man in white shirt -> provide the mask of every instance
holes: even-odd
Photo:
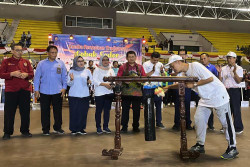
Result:
[[[236,157],[239,153],[236,148],[236,139],[234,127],[232,123],[232,119],[231,114],[229,103],[229,96],[226,89],[219,79],[214,75],[205,67],[201,64],[197,62],[189,63],[184,63],[182,58],[178,55],[174,55],[170,57],[168,65],[173,69],[176,73],[185,72],[187,77],[197,77],[199,81],[194,83],[195,82],[190,82],[186,83],[186,87],[191,88],[196,92],[197,92],[200,98],[196,112],[194,117],[195,123],[196,135],[197,143],[191,147],[191,151],[196,151],[201,153],[205,153],[204,145],[205,143],[207,124],[212,109],[214,109],[222,125],[225,130],[226,139],[228,142],[228,147],[225,153],[220,158],[227,159],[232,159]],[[173,85],[172,88],[176,88]],[[171,86],[168,87],[171,88]]]
[[[165,76],[165,74],[163,69],[163,65],[160,61],[159,63],[160,54],[157,52],[153,52],[151,55],[151,59],[148,61],[144,63],[143,62],[143,67],[147,76]],[[162,115],[161,111],[162,97],[158,97],[157,95],[154,95],[154,102],[156,109],[156,126],[162,129],[165,129],[165,127],[162,123]],[[154,90],[160,86],[161,86],[161,82],[152,82],[150,83],[146,83],[146,86],[144,86],[144,89],[148,89],[152,90],[152,93],[154,93]],[[145,95],[145,92],[144,93]]]
[[[243,131],[244,127],[242,122],[241,113],[241,97],[240,84],[242,80],[243,76],[243,69],[242,67],[237,65],[236,63],[236,59],[237,55],[233,52],[230,51],[227,55],[227,59],[228,65],[225,66],[221,68],[219,67],[217,67],[217,69],[219,73],[219,78],[222,82],[226,88],[230,97],[230,105],[231,109],[234,119],[234,125],[236,133],[237,134],[241,134]]]

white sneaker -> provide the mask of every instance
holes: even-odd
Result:
[[[243,133],[243,129],[242,131],[236,132],[234,132],[238,135]]]
[[[96,107],[96,105],[90,104],[89,107],[92,108]]]

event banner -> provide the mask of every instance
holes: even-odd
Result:
[[[126,52],[133,50],[137,55],[137,63],[142,64],[142,53],[141,51],[142,43],[141,39],[133,38],[128,38],[125,41],[124,38],[116,37],[111,37],[93,36],[77,35],[71,36],[67,34],[53,34],[52,39],[54,43],[58,48],[58,58],[63,61],[64,61],[68,69],[72,64],[73,60],[75,56],[82,56],[86,62],[92,59],[97,65],[99,62],[99,58],[104,55],[108,56],[111,64],[113,61],[117,61],[120,63],[126,62]]]

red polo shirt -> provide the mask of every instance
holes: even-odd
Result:
[[[24,90],[31,91],[31,85],[29,81],[29,80],[33,78],[34,75],[33,70],[29,61],[23,58],[17,59],[12,56],[11,58],[5,59],[4,59],[0,68],[0,78],[5,79],[5,92],[14,92],[18,91],[22,89]],[[20,70],[21,73],[28,73],[28,77],[24,79],[19,78],[15,77],[11,77],[10,74],[11,72],[18,71],[16,70]]]

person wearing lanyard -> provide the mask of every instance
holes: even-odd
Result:
[[[159,63],[160,54],[157,52],[153,52],[151,55],[151,56],[150,60],[144,63],[143,62],[143,67],[147,76],[165,76],[164,69],[163,70],[163,65],[160,61]],[[162,123],[162,111],[161,107],[162,101],[162,97],[158,97],[157,95],[154,95],[154,102],[156,109],[156,125],[158,128],[165,129],[165,127]],[[161,83],[157,82],[152,82],[150,83],[151,84],[147,83],[144,85],[150,88],[154,93],[154,90],[160,86],[161,86]],[[145,95],[145,92],[144,93]]]
[[[230,51],[226,56],[227,58],[228,65],[222,67],[217,67],[217,71],[219,72],[219,78],[227,89],[228,93],[230,97],[230,105],[231,109],[234,119],[234,125],[236,134],[240,134],[244,132],[243,131],[244,128],[241,116],[241,97],[240,84],[242,80],[243,76],[243,69],[242,67],[237,65],[236,63],[236,59],[237,55],[233,52]]]
[[[70,86],[69,93],[69,102],[70,120],[70,124],[69,129],[71,130],[71,134],[74,135],[79,134],[83,135],[87,134],[85,130],[86,129],[87,115],[89,107],[89,85],[90,87],[93,79],[93,78],[90,70],[84,68],[84,59],[80,56],[78,56],[74,58],[73,62],[73,66],[68,75],[67,82],[68,86]]]
[[[218,72],[215,66],[209,62],[209,55],[206,53],[202,53],[200,56],[200,60],[201,64],[202,64],[217,77],[218,77]],[[208,129],[211,130],[215,130],[214,125],[213,127],[214,123],[214,119],[213,121],[214,115],[212,110],[211,113],[211,114],[208,121]]]
[[[54,125],[53,127],[56,133],[60,134],[64,134],[64,129],[63,131],[61,127],[62,123],[62,99],[65,93],[67,86],[67,71],[64,63],[60,60],[56,59],[58,51],[58,47],[50,45],[47,49],[48,58],[44,60],[40,61],[37,67],[34,79],[34,84],[35,94],[36,98],[40,97],[41,113],[41,119],[43,134],[47,136],[50,135],[50,106],[52,102],[54,117]]]
[[[30,120],[30,97],[31,85],[29,81],[34,75],[33,70],[29,61],[21,57],[23,53],[23,48],[21,44],[14,44],[11,46],[12,58],[4,59],[0,68],[0,78],[5,79],[5,95],[4,118],[4,133],[3,140],[9,140],[14,131],[14,122],[16,110],[19,104],[19,110],[21,118],[21,124],[20,131],[24,137],[30,137],[33,135],[29,132]]]

